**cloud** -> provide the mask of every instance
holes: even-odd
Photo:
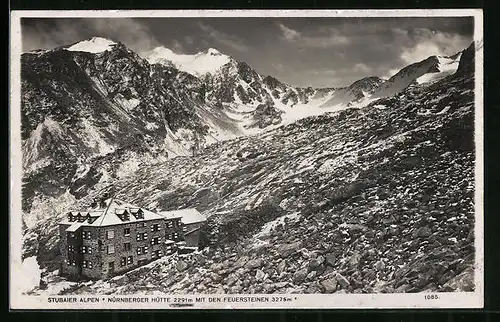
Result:
[[[289,42],[293,42],[303,47],[316,48],[323,48],[332,47],[332,46],[349,44],[350,42],[348,37],[342,35],[334,28],[324,28],[326,27],[318,28],[312,35],[307,35],[284,25],[280,22],[278,25],[282,33],[282,38]]]
[[[184,47],[178,40],[174,39],[172,42],[171,47],[172,50],[177,53],[185,53],[186,51]]]
[[[433,31],[421,28],[414,31],[414,38],[416,42],[411,46],[403,48],[400,57],[402,61],[408,64],[420,61],[434,55],[451,55],[465,48],[469,44],[470,40],[460,35]]]
[[[108,38],[115,41],[120,41],[133,50],[140,54],[161,45],[147,26],[131,18],[109,18],[107,19],[52,19],[50,25],[42,19],[33,19],[22,26],[23,44],[23,51],[27,51],[35,49],[51,49],[59,46],[71,44],[93,36],[98,36]]]
[[[301,36],[301,34],[297,31],[293,29],[289,28],[284,25],[280,23],[278,25],[282,32],[285,39],[290,40],[295,40],[300,38]]]
[[[283,65],[284,64],[278,63],[271,63],[271,65],[276,71],[280,72],[280,73],[284,71],[285,69]]]
[[[229,47],[238,51],[247,51],[251,48],[245,44],[240,38],[220,31],[207,24],[199,23],[199,26],[204,33],[213,40],[221,44]]]
[[[193,37],[189,36],[184,36],[184,40],[187,44],[191,45],[195,42],[194,41]]]
[[[395,75],[400,69],[396,69],[398,68],[394,69],[390,69],[384,76],[381,77],[383,78],[388,79]]]
[[[363,63],[356,63],[353,69],[354,72],[357,72],[365,74],[370,73],[372,72],[372,68]]]

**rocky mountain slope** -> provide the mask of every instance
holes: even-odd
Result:
[[[396,95],[380,99],[361,109],[350,109],[305,118],[294,123],[258,134],[217,143],[204,148],[196,157],[179,157],[154,165],[145,165],[133,173],[113,181],[116,197],[147,207],[167,210],[193,206],[210,217],[207,232],[210,237],[210,246],[197,254],[167,257],[108,281],[72,285],[62,293],[151,294],[155,292],[178,293],[343,293],[450,291],[471,291],[474,287],[474,105],[473,46],[462,55],[457,72],[427,86],[415,83]],[[62,212],[36,224],[25,236],[25,257],[36,256],[44,269],[53,270],[58,260],[56,224]],[[110,189],[93,187],[77,204],[83,207]]]
[[[390,96],[400,92],[413,83],[425,84],[434,82],[456,72],[457,70],[461,55],[461,52],[451,56],[431,56],[419,62],[414,63],[407,66],[402,69],[397,73],[372,92],[374,98],[377,98]]]
[[[142,164],[160,162],[166,158],[181,155],[189,155],[200,146],[241,136],[255,134],[267,129],[291,123],[301,118],[354,106],[362,106],[369,103],[370,95],[387,83],[377,77],[367,77],[347,87],[318,89],[293,87],[271,76],[262,76],[245,63],[239,61],[212,48],[194,55],[180,55],[160,46],[142,58],[122,44],[108,39],[95,37],[52,50],[39,50],[22,54],[22,125],[24,182],[23,187],[23,210],[26,224],[31,225],[44,214],[36,208],[44,207],[69,191],[68,199],[79,198],[86,194],[89,187],[98,184],[107,185],[109,179],[136,169]],[[420,68],[411,80],[406,79],[403,86],[398,82],[398,91],[407,86],[417,77],[439,69],[439,66]],[[392,85],[390,95],[395,91]]]

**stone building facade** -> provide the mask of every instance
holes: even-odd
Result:
[[[60,243],[60,249],[63,260],[60,267],[60,274],[73,279],[95,279],[108,278],[128,271],[176,251],[177,244],[185,240],[182,218],[183,210],[171,211],[167,216],[115,199],[111,199],[101,204],[101,208],[87,211],[70,211],[59,225]]]

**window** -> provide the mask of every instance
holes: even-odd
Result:
[[[124,250],[126,251],[130,251],[131,249],[131,245],[128,241],[128,243],[124,243]]]
[[[93,268],[92,261],[88,261],[88,268],[91,269]]]
[[[173,236],[173,240],[175,240],[179,239],[179,234],[178,233],[174,233]]]
[[[107,248],[107,253],[110,254],[114,254],[115,252],[114,245],[108,245]]]
[[[74,245],[69,245],[68,248],[69,253],[70,252],[74,252],[75,248],[74,250]]]
[[[130,228],[124,228],[124,236],[130,236]]]
[[[183,226],[183,232],[186,232],[187,230],[187,226]]]
[[[84,260],[82,264],[83,268],[89,268],[89,269],[93,268],[92,263],[92,261],[90,261]]]
[[[71,263],[72,266],[76,266],[76,261],[72,260]]]
[[[167,237],[169,240],[173,240],[173,236],[174,236],[172,233],[167,236]]]
[[[69,235],[69,237],[74,238],[75,237],[74,232],[70,232]]]
[[[113,239],[114,237],[114,230],[108,230],[107,233],[107,239]]]
[[[91,239],[91,232],[89,231],[83,231],[82,234],[82,238],[85,239]]]
[[[145,232],[141,233],[138,233],[136,237],[136,240],[139,241],[146,240],[147,238],[147,233]]]
[[[148,247],[146,246],[142,246],[137,248],[137,253],[138,255],[145,254],[148,252]]]
[[[136,224],[136,227],[141,228],[141,227],[145,227],[145,222],[140,222]]]
[[[167,225],[167,228],[173,228],[173,222],[172,221],[168,221],[166,225]]]
[[[92,247],[90,246],[82,246],[81,249],[81,253],[84,254],[88,253],[91,254],[92,252]]]
[[[160,230],[160,225],[158,224],[155,224],[151,225],[151,230],[152,232],[156,232]]]
[[[151,245],[156,245],[160,243],[160,237],[155,237],[151,239]]]
[[[161,254],[161,250],[156,250],[152,252],[152,258],[157,258],[161,257],[162,253]]]
[[[120,265],[123,266],[125,266],[133,264],[133,257],[131,256],[127,256],[129,257],[121,257],[120,261]]]

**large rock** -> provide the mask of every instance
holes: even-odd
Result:
[[[248,256],[243,256],[239,258],[234,264],[235,267],[240,268],[238,267],[243,267],[249,260]]]
[[[278,265],[276,269],[277,273],[280,275],[285,271],[287,265],[286,260],[282,260]]]
[[[265,264],[264,263],[263,259],[259,258],[255,259],[253,259],[248,261],[245,265],[245,267],[249,269],[253,269],[261,267]]]
[[[336,280],[341,287],[345,289],[346,288],[350,285],[350,283],[344,276],[339,273],[337,273],[335,277]]]
[[[313,270],[317,269],[319,267],[325,262],[325,258],[321,255],[317,257],[309,262],[309,267]]]
[[[182,272],[183,271],[187,269],[188,268],[188,264],[184,261],[180,261],[176,263],[176,268],[177,270]]]
[[[265,275],[266,275],[262,270],[258,269],[255,276],[256,280],[260,281],[264,279]]]
[[[331,266],[335,266],[337,263],[336,257],[334,253],[330,253],[325,256],[326,262],[327,264]]]
[[[473,292],[475,288],[474,277],[474,271],[473,267],[469,267],[463,271],[463,272],[451,279],[443,285],[443,291],[464,292]]]
[[[328,279],[321,282],[321,284],[323,287],[325,291],[325,293],[333,293],[336,291],[338,283],[337,279],[333,278],[329,279]]]
[[[295,283],[299,283],[303,282],[306,277],[308,273],[308,269],[306,268],[302,268],[293,275],[293,280]]]
[[[293,254],[298,251],[302,247],[302,243],[301,241],[297,241],[297,242],[289,244],[283,244],[279,246],[277,250],[281,257],[284,258],[285,258]]]
[[[111,281],[114,284],[118,286],[122,286],[126,285],[129,281],[129,279],[127,275],[123,275],[123,276],[113,278]]]

